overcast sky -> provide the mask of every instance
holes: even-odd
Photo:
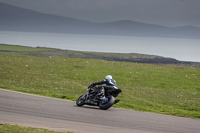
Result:
[[[130,20],[148,23],[154,24],[158,24],[171,27],[176,26],[186,26],[191,25],[200,27],[200,0],[0,0],[2,2],[33,10],[41,12],[80,19],[95,22],[106,22],[122,20]]]

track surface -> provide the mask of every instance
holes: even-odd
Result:
[[[45,128],[60,131],[70,131],[82,133],[100,133],[104,132],[115,133],[160,133],[158,132],[167,133],[200,133],[200,120],[173,116],[170,116],[158,114],[127,110],[115,108],[111,108],[108,110],[101,110],[97,107],[85,106],[81,107],[77,107],[74,102],[70,101],[51,98],[39,96],[16,92],[0,89],[0,123],[19,124],[17,125],[36,127]]]

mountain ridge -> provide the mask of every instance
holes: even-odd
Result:
[[[42,13],[35,11],[14,6],[0,2],[0,31],[11,31],[34,32],[51,32],[56,33],[79,34],[111,35],[128,36],[132,36],[151,37],[155,37],[178,38],[187,38],[200,39],[200,27],[189,26],[173,27],[168,27],[154,24],[150,24],[139,22],[128,20],[123,20],[111,22],[101,23],[96,23],[67,17],[63,17],[55,15]]]

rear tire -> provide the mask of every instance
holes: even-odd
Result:
[[[101,102],[99,105],[99,108],[103,110],[106,110],[110,108],[115,102],[115,98],[112,96],[106,96],[108,97],[105,97],[109,99],[104,103]]]
[[[83,106],[85,104],[86,94],[81,95],[77,100],[76,103],[77,106]],[[85,95],[85,96],[84,97],[84,95]]]

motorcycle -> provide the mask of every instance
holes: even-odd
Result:
[[[101,95],[99,95],[99,90],[97,88],[99,87],[88,88],[88,93],[86,93],[82,95],[77,99],[76,104],[78,106],[88,105],[95,106],[99,106],[100,109],[105,110],[109,109],[114,103],[115,105],[115,97],[117,97],[119,93],[123,92],[122,91],[121,89],[109,90],[105,90],[105,96],[107,99],[107,101],[103,101],[100,99]]]

